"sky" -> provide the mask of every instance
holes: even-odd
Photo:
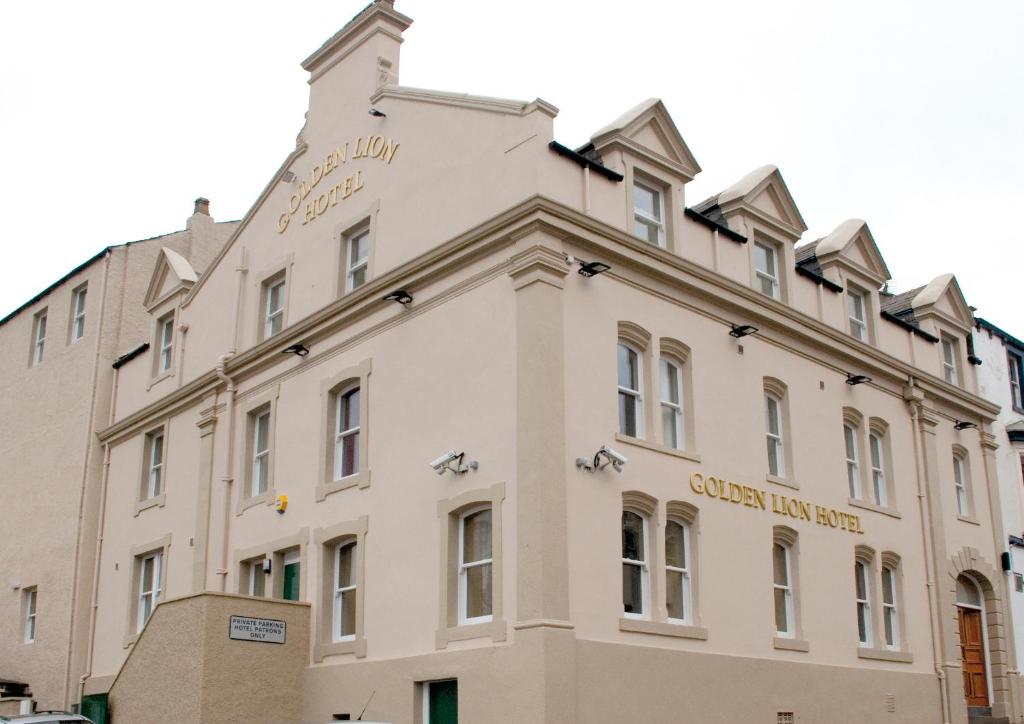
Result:
[[[402,45],[401,85],[528,100],[539,97],[559,107],[555,139],[574,148],[587,142],[591,133],[648,97],[661,97],[704,171],[686,188],[691,206],[767,162],[778,166],[809,228],[802,241],[816,240],[850,217],[866,219],[892,274],[891,291],[905,291],[952,271],[976,314],[1024,339],[1024,306],[1019,286],[1024,259],[1024,231],[1013,215],[1024,207],[1024,5],[1016,0],[968,3],[933,0],[878,1],[632,0],[628,3],[521,0],[510,4],[460,0],[396,0],[395,8],[415,20]],[[0,244],[0,318],[106,246],[182,229],[197,196],[208,197],[216,220],[241,219],[292,147],[307,107],[308,87],[300,62],[363,8],[367,0],[308,0],[296,3],[179,0],[158,4],[105,0],[89,3],[57,1],[8,7],[0,24]]]

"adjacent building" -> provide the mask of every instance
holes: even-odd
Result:
[[[97,425],[98,501],[92,615],[83,645],[82,708],[110,721],[322,721],[360,718],[400,723],[685,721],[818,722],[967,722],[971,714],[1021,719],[1004,552],[995,403],[983,397],[970,339],[975,320],[952,274],[900,295],[886,291],[890,273],[866,222],[851,218],[821,240],[800,244],[807,226],[777,167],[762,166],[708,200],[689,199],[687,186],[702,169],[662,102],[645,100],[572,149],[553,139],[553,105],[404,87],[399,83],[399,48],[410,21],[387,0],[376,0],[302,63],[310,75],[309,113],[295,148],[195,282],[186,284],[177,256],[156,257],[139,310],[151,346],[118,366],[106,424]]]

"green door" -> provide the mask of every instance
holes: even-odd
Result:
[[[283,595],[284,600],[299,601],[299,585],[300,565],[298,561],[291,563],[287,563],[284,567]]]
[[[457,680],[448,680],[446,681],[430,682],[429,687],[428,724],[458,724],[458,707]]]
[[[107,724],[108,694],[100,694],[83,696],[81,702],[80,710],[81,714],[97,724]]]

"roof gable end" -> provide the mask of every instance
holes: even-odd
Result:
[[[967,331],[974,324],[973,314],[963,295],[955,276],[951,274],[944,274],[934,279],[919,292],[913,299],[912,304],[915,317],[920,320],[930,317],[937,317]]]
[[[599,151],[616,143],[641,156],[667,166],[673,171],[690,180],[700,173],[701,168],[689,148],[661,100],[656,98],[651,98],[639,104],[593,134],[590,143]]]
[[[847,219],[817,244],[816,255],[823,269],[836,265],[843,265],[865,276],[879,285],[891,279],[891,275],[866,222],[860,219]]]
[[[179,291],[191,289],[198,279],[198,276],[188,261],[178,253],[166,247],[161,247],[144,300],[144,307],[150,309]]]

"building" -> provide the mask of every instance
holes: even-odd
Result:
[[[142,353],[150,340],[151,321],[143,302],[157,259],[172,265],[186,287],[196,281],[193,267],[203,271],[223,244],[234,224],[216,224],[209,215],[209,202],[199,198],[184,230],[155,238],[105,248],[0,321],[0,397],[7,412],[0,420],[4,443],[0,448],[0,487],[5,502],[0,507],[1,540],[0,575],[5,594],[0,597],[0,678],[28,684],[39,708],[63,709],[78,701],[78,681],[84,670],[99,505],[98,494],[104,454],[94,432],[110,425],[111,396],[117,372],[110,366],[125,352]],[[13,701],[0,714],[18,711]]]
[[[1002,506],[1004,531],[1008,537],[1010,559],[1012,568],[1010,572],[1010,611],[1014,625],[1016,652],[1015,669],[1021,672],[1024,661],[1024,501],[1021,490],[1024,485],[1024,403],[1022,399],[1021,382],[1024,369],[1024,342],[983,319],[977,317],[973,334],[974,353],[982,363],[978,370],[981,395],[1000,407],[1000,412],[991,429],[999,446],[995,454]]]
[[[687,184],[702,170],[662,102],[651,98],[600,129],[577,151],[554,141],[552,105],[402,87],[398,51],[410,21],[387,0],[376,0],[302,63],[310,75],[309,114],[295,147],[196,283],[147,298],[148,329],[174,329],[171,345],[156,345],[119,367],[110,421],[96,436],[104,457],[94,598],[81,694],[86,711],[108,708],[112,721],[322,721],[360,717],[397,723],[678,721],[706,719],[761,722],[967,722],[969,714],[1021,719],[1001,554],[1006,550],[995,458],[997,405],[983,399],[967,345],[974,319],[952,275],[901,295],[883,291],[890,274],[866,222],[846,220],[825,238],[798,247],[806,226],[778,168],[762,166],[705,202],[687,198]]]

